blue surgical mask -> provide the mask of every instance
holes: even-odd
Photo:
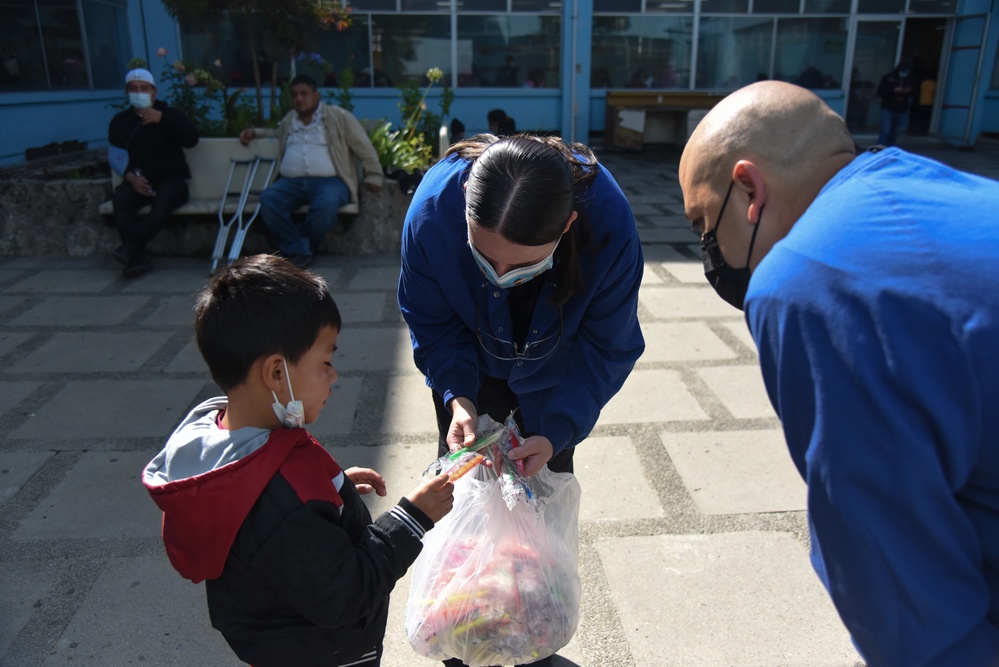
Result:
[[[491,263],[479,253],[469,238],[468,244],[474,259],[480,270],[490,283],[502,289],[510,288],[524,283],[538,276],[552,268],[553,264],[553,256],[561,237],[550,254],[540,261],[532,265],[516,268],[509,271],[502,276],[498,276]]]
[[[128,95],[129,103],[137,109],[144,110],[152,107],[152,98],[150,93],[130,92]]]
[[[275,392],[271,391],[274,399],[272,406],[275,414],[281,423],[287,428],[304,428],[304,407],[302,401],[294,399],[293,391],[291,385],[286,362],[283,357],[282,359],[291,399],[286,406],[281,404]]]

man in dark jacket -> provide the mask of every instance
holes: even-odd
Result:
[[[113,198],[115,223],[123,243],[114,253],[114,257],[123,264],[125,277],[133,277],[152,269],[152,264],[144,254],[145,246],[167,223],[173,211],[187,202],[189,195],[187,181],[191,176],[183,150],[195,146],[199,139],[196,128],[181,112],[156,99],[157,92],[153,76],[147,69],[130,70],[125,76],[126,90],[131,106],[112,117],[109,128],[109,142],[111,146],[128,151],[128,161],[123,174],[124,182],[116,188]],[[151,205],[150,213],[141,219],[137,215],[140,208]]]
[[[905,127],[911,103],[918,91],[910,60],[902,59],[894,69],[883,76],[878,87],[877,94],[881,99],[881,129],[878,141],[880,145],[887,147],[895,145],[898,132]]]

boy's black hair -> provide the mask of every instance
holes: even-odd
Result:
[[[322,328],[328,325],[340,331],[342,323],[340,314],[323,278],[310,272],[299,269],[286,260],[272,255],[257,255],[239,260],[218,272],[198,296],[195,307],[195,329],[198,346],[216,384],[226,392],[243,383],[251,366],[256,360],[271,354],[282,354],[290,364],[298,361],[315,342]]]

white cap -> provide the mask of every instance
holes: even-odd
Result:
[[[126,85],[133,81],[140,81],[148,83],[155,87],[155,82],[152,74],[149,70],[142,68],[138,68],[130,71],[126,74],[125,79]]]

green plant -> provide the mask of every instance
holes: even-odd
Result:
[[[433,159],[431,146],[425,143],[421,134],[411,135],[406,128],[391,130],[391,122],[383,120],[370,132],[369,137],[379,157],[380,162],[386,174],[390,174],[394,172],[415,173],[426,169]]]
[[[406,127],[411,134],[418,132],[423,135],[425,141],[432,146],[442,123],[447,116],[454,96],[453,92],[449,86],[445,86],[442,92],[439,104],[442,113],[438,114],[429,110],[426,105],[426,99],[432,87],[444,77],[441,69],[435,67],[430,69],[426,72],[427,86],[422,92],[414,81],[409,81],[398,87],[402,95],[402,100],[399,105]]]
[[[333,97],[334,100],[339,106],[348,111],[353,111],[354,107],[352,100],[352,96],[350,89],[354,82],[354,74],[352,68],[344,68],[340,73],[338,90]]]
[[[210,137],[237,136],[242,128],[253,124],[256,114],[253,103],[242,95],[246,90],[241,88],[230,91],[219,78],[210,72],[179,60],[170,63],[166,61],[166,51],[162,48],[160,52],[165,62],[160,79],[170,84],[170,104],[188,116],[198,129],[201,136]],[[213,66],[221,72],[222,63],[217,59]]]
[[[430,112],[426,109],[425,101],[431,89],[444,76],[440,68],[430,68],[425,75],[429,83],[422,92],[412,82],[399,87],[403,98],[399,105],[403,115],[404,122],[401,128],[392,131],[390,121],[384,119],[369,135],[386,173],[401,172],[408,174],[422,173],[432,165],[435,157],[434,150],[440,125],[448,113],[453,96],[452,91],[446,86],[441,98],[441,115]]]

